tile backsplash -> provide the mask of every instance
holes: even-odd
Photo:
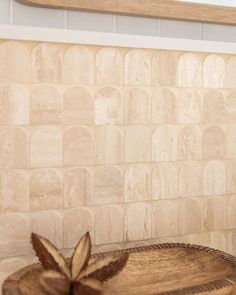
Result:
[[[87,230],[91,232],[95,252],[162,242],[186,242],[203,244],[236,254],[236,56],[231,55],[105,47],[1,40],[0,45],[0,236],[0,281],[16,269],[36,260],[30,244],[30,233],[34,231],[47,237],[55,243],[65,254],[69,254],[81,235]]]

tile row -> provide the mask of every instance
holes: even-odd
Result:
[[[0,45],[0,61],[2,66],[0,70],[0,81],[35,82],[61,83],[98,84],[108,85],[109,84],[119,85],[123,84],[127,85],[160,86],[197,87],[212,88],[235,88],[236,80],[236,57],[232,55],[209,54],[197,53],[136,49],[113,48],[90,46],[85,46],[73,45],[69,47],[64,44],[42,43],[36,43],[13,41],[3,41]],[[11,55],[11,59],[7,58]]]
[[[104,87],[96,89],[76,86],[64,89],[50,85],[42,84],[38,86],[14,84],[8,84],[0,86],[0,125],[56,125],[60,124],[71,125],[77,124],[92,125],[119,125],[126,124],[130,125],[145,124],[173,124],[178,123],[182,124],[217,123],[236,124],[236,91],[206,90],[202,90],[170,88],[155,88],[151,89],[136,87],[127,87],[123,88],[119,87]]]

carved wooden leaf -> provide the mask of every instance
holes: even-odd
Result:
[[[99,295],[103,293],[102,286],[102,284],[97,280],[89,278],[85,278],[85,279],[80,280],[80,282],[74,285],[73,291],[73,295]]]
[[[42,288],[47,294],[52,295],[66,295],[70,294],[70,280],[64,275],[56,271],[50,270],[43,273],[40,279],[40,284]]]

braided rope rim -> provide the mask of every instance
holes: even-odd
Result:
[[[154,293],[151,295],[183,295],[198,294],[204,292],[210,292],[229,287],[233,287],[236,282],[236,257],[219,250],[208,247],[198,245],[182,243],[164,243],[160,244],[157,244],[146,246],[106,252],[93,254],[92,257],[103,257],[109,255],[116,255],[120,253],[134,253],[155,250],[162,249],[179,248],[183,248],[199,250],[213,255],[224,260],[229,263],[233,270],[231,274],[226,277],[222,279],[213,281],[209,283],[197,285],[192,287],[187,287],[182,289],[178,289],[173,291],[158,293]],[[16,294],[23,295],[18,286],[23,277],[29,272],[37,270],[42,271],[41,263],[36,263],[29,266],[27,266],[19,270],[7,278],[3,284],[2,289],[3,295],[7,295]]]

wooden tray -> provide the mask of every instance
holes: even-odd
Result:
[[[104,256],[109,254],[123,252],[130,253],[129,260],[125,268],[119,275],[104,284],[104,295],[151,295],[160,294],[164,295],[211,294],[221,295],[226,294],[234,294],[234,288],[236,281],[236,258],[223,252],[209,248],[195,245],[170,243],[172,244],[161,244],[112,252],[106,253],[94,254],[93,258]],[[40,264],[35,264],[20,270],[8,278],[3,285],[3,295],[45,295],[40,289],[38,285],[38,279],[42,269]]]

